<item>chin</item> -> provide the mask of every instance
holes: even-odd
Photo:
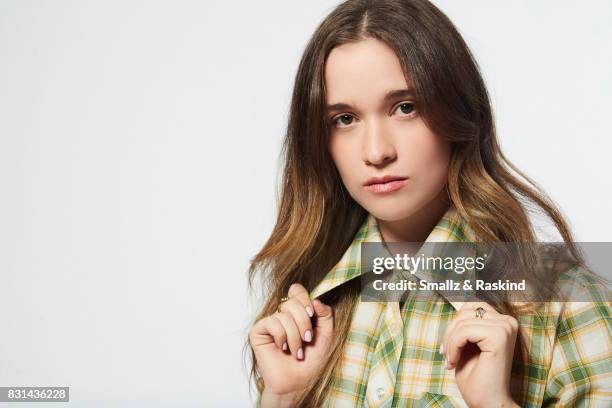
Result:
[[[408,205],[405,201],[400,204],[391,202],[385,200],[381,200],[382,202],[375,203],[369,202],[361,204],[368,212],[378,219],[386,221],[398,221],[407,218],[416,213],[420,209],[412,205]]]

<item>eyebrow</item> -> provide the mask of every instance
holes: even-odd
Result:
[[[388,91],[383,98],[383,102],[387,102],[390,100],[402,97],[415,97],[414,88],[409,89],[400,89]],[[349,110],[354,108],[350,104],[344,103],[334,103],[336,104],[326,105],[326,112],[330,112],[340,110]]]

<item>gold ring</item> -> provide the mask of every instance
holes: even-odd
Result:
[[[279,312],[280,314],[281,310],[280,308],[282,304],[283,303],[289,300],[289,297],[282,297],[280,300],[280,301],[277,307],[277,312]]]
[[[475,309],[475,317],[477,318],[481,318],[481,320],[486,312],[486,309],[482,308],[483,307],[479,307]]]

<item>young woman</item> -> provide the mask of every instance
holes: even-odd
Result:
[[[264,271],[267,298],[249,333],[253,374],[259,393],[258,404],[264,407],[435,406],[503,407],[518,406],[612,406],[610,302],[548,302],[522,308],[511,302],[457,302],[440,295],[426,301],[360,302],[360,246],[365,242],[533,242],[537,240],[525,203],[530,203],[549,215],[572,254],[580,260],[570,230],[554,203],[504,157],[497,143],[489,98],[475,61],[456,28],[441,11],[425,0],[360,0],[343,2],[321,23],[307,46],[296,76],[284,149],[284,175],[277,220],[269,240],[251,262],[250,283],[257,271]],[[591,277],[575,268],[571,278],[591,293],[600,294]]]

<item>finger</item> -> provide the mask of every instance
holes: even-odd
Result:
[[[479,319],[479,322],[467,321],[461,322],[454,331],[448,343],[448,347],[446,355],[447,368],[452,368],[460,360],[462,348],[468,343],[473,343],[477,345],[481,352],[495,352],[501,350],[505,347],[505,340],[507,337],[507,332],[500,320],[492,320],[486,321]]]
[[[478,307],[482,307],[488,311],[486,312],[497,313],[498,313],[493,306],[488,303],[481,301],[466,301],[462,306],[460,310],[461,311],[465,311],[474,310],[478,308]]]
[[[291,298],[283,304],[283,313],[289,313],[293,318],[297,325],[300,334],[302,339],[306,342],[311,342],[313,336],[312,325],[311,320],[302,304],[294,298]]]
[[[271,337],[268,330],[266,326],[266,322],[264,321],[268,318],[262,318],[254,324],[249,332],[249,341],[252,347],[260,346],[264,344],[267,344],[271,342]]]
[[[314,311],[316,317],[315,330],[322,330],[327,333],[330,333],[333,329],[334,321],[333,310],[331,306],[325,304],[318,299],[313,300]]]
[[[456,314],[452,321],[449,323],[445,329],[441,343],[440,350],[441,354],[445,354],[445,350],[447,350],[448,344],[448,340],[457,323],[462,320],[474,318],[475,316],[475,309],[479,307],[483,307],[488,312],[481,318],[484,319],[487,314],[489,315],[488,319],[492,318],[491,317],[499,314],[492,306],[487,303],[483,302],[465,302]]]
[[[333,320],[333,310],[331,306],[324,304],[320,299],[316,299],[313,301],[314,311],[318,321],[328,321]]]
[[[272,314],[268,320],[267,318],[266,327],[268,331],[273,338],[276,344],[281,350],[285,351],[288,346],[286,342],[287,336],[284,328],[280,321]]]
[[[457,315],[449,324],[446,328],[443,336],[443,340],[441,344],[441,353],[446,355],[446,351],[449,345],[449,340],[453,332],[456,328],[459,323],[467,321],[476,321],[474,322],[482,321],[503,320],[506,315],[499,314],[498,312],[494,311],[490,314],[487,311],[488,317],[483,316],[482,318],[475,317],[474,309],[462,309]]]
[[[255,347],[274,342],[281,350],[286,340],[286,334],[284,329],[278,320],[273,315],[260,319],[252,328],[249,336],[249,340],[252,346]]]
[[[309,317],[314,317],[314,308],[308,292],[304,286],[298,283],[293,283],[290,287],[288,291],[288,296],[289,298],[298,300],[302,305],[305,309]]]
[[[291,353],[294,357],[298,359],[302,359],[303,357],[302,340],[299,331],[298,327],[292,316],[286,312],[277,313],[273,314],[281,323],[287,335],[287,339],[288,347]]]
[[[488,318],[478,318],[474,316],[470,317],[469,310],[468,313],[463,313],[455,318],[449,325],[445,331],[444,336],[444,341],[441,346],[444,356],[450,346],[449,344],[454,332],[460,324],[469,323],[477,323],[481,322],[485,323],[490,322],[495,322],[504,327],[510,337],[515,337],[519,327],[519,321],[512,316],[501,314],[497,312],[490,314]]]

